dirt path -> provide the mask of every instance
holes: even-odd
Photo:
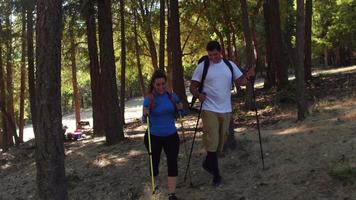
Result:
[[[198,133],[191,164],[193,188],[189,186],[189,180],[183,184],[183,178],[186,161],[184,154],[184,143],[182,143],[179,158],[179,172],[177,194],[179,199],[188,200],[245,200],[249,199],[254,200],[289,200],[330,199],[351,200],[356,198],[355,182],[356,181],[356,82],[346,83],[350,74],[356,79],[356,71],[331,77],[321,77],[317,80],[323,80],[321,86],[315,80],[316,89],[313,93],[314,99],[310,108],[311,114],[304,122],[295,122],[295,112],[291,111],[290,105],[285,108],[273,105],[269,106],[272,100],[265,96],[264,100],[259,98],[262,136],[266,169],[262,170],[257,132],[255,128],[253,113],[246,113],[236,112],[234,117],[239,126],[235,130],[235,138],[237,142],[237,148],[233,150],[228,149],[220,160],[224,184],[222,188],[211,187],[211,177],[200,167],[204,155],[201,140],[201,133]],[[126,127],[127,140],[117,145],[108,147],[104,145],[104,138],[97,138],[66,144],[66,172],[68,179],[68,187],[70,199],[142,199],[150,199],[148,168],[148,160],[142,141],[142,133],[145,128],[138,123],[134,123]],[[35,176],[34,149],[32,141],[16,149],[12,149],[7,153],[0,155],[0,199],[36,199],[35,188]],[[157,199],[167,199],[166,182],[166,171],[165,156],[162,156],[160,172],[160,189],[157,195]],[[185,118],[185,128],[194,128],[196,114]],[[340,87],[330,89],[331,93],[316,93],[336,82]],[[188,130],[186,144],[190,146],[193,132]]]

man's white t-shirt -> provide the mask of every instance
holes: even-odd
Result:
[[[231,104],[231,76],[232,74],[229,68],[222,59],[219,63],[213,63],[209,60],[209,66],[207,74],[203,84],[203,91],[206,95],[206,99],[203,104],[202,110],[205,110],[220,113],[227,113],[232,111]],[[192,80],[200,82],[202,77],[204,66],[204,62],[199,63],[197,66],[192,76]],[[233,80],[235,80],[242,76],[242,72],[239,69],[233,62],[229,61],[231,63],[233,70]]]

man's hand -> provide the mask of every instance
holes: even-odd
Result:
[[[198,98],[200,102],[204,102],[206,98],[206,94],[204,93],[199,93],[199,94]]]

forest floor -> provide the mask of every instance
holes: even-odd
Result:
[[[350,67],[327,74],[320,74],[308,83],[308,101],[310,114],[304,121],[296,122],[296,106],[294,100],[295,93],[292,86],[283,93],[272,90],[267,91],[260,89],[256,91],[260,122],[265,164],[265,169],[262,168],[259,143],[254,112],[242,111],[241,97],[234,96],[235,147],[231,141],[223,156],[219,159],[224,186],[217,188],[211,185],[211,177],[201,167],[204,154],[201,139],[202,133],[198,132],[191,163],[192,180],[193,186],[189,184],[189,178],[185,184],[183,180],[186,163],[184,147],[190,148],[194,130],[197,114],[193,113],[184,118],[185,143],[181,134],[181,147],[179,157],[179,171],[177,195],[181,200],[225,200],[229,199],[244,200],[287,200],[332,199],[349,200],[356,199],[356,67]],[[105,199],[150,200],[150,180],[148,170],[148,158],[143,143],[143,135],[145,128],[139,121],[125,125],[125,140],[117,145],[105,146],[105,138],[93,138],[65,144],[65,164],[70,199]],[[36,168],[34,158],[34,141],[31,141],[0,155],[0,199],[36,199]],[[165,187],[167,173],[164,153],[162,153],[158,194],[156,199],[168,199]],[[176,126],[180,128],[180,122]]]

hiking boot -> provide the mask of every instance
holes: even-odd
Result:
[[[209,168],[209,165],[208,165],[206,160],[204,160],[202,164],[203,169],[206,170],[209,174],[213,175],[213,171],[210,166]]]
[[[169,200],[178,200],[178,199],[175,194],[176,193],[172,193],[170,194],[169,195]]]

